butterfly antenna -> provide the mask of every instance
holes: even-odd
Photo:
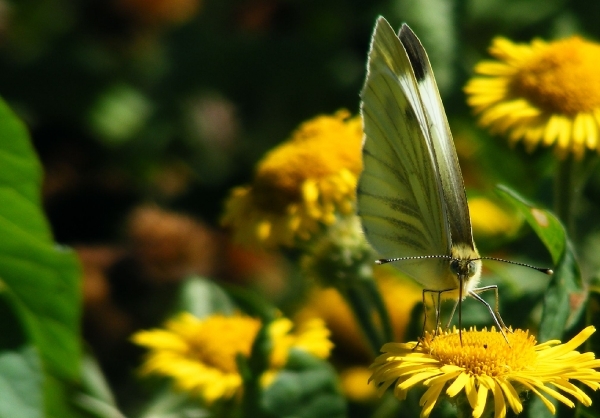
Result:
[[[417,256],[403,257],[387,259],[379,259],[374,262],[379,265],[397,261],[413,260],[417,260],[432,259],[437,258],[452,259],[452,257],[448,255],[426,255],[422,256]]]
[[[534,266],[529,264],[518,262],[503,259],[492,257],[482,257],[478,259],[481,260],[489,260],[498,261],[515,265],[531,268],[538,271],[548,275],[552,275],[554,273],[552,269],[546,268],[542,268]]]

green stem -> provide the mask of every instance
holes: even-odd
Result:
[[[576,163],[572,155],[569,155],[566,159],[559,161],[555,179],[554,190],[554,208],[555,212],[564,225],[570,237],[573,238],[574,228],[574,215],[573,210],[575,206],[575,202],[577,195],[575,173]]]
[[[365,336],[374,355],[378,355],[383,344],[387,342],[383,337],[378,327],[374,322],[372,306],[370,298],[365,297],[365,293],[363,287],[365,282],[360,282],[341,290],[344,297],[349,304],[354,314],[361,329]]]
[[[571,155],[562,161],[559,161],[554,184],[554,208],[555,212],[564,225],[572,242],[575,237],[575,225],[577,205],[586,183],[596,167],[599,160],[597,153],[588,153],[581,161],[577,161]]]
[[[394,334],[392,325],[389,316],[387,308],[381,296],[378,286],[374,280],[370,280],[370,281],[366,283],[369,298],[373,304],[381,325],[383,336],[384,341],[389,342],[394,341]]]
[[[457,410],[457,418],[470,418],[473,414],[473,410],[470,405],[464,393],[460,393],[456,399],[454,399],[452,403],[454,403]]]

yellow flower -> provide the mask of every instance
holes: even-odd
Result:
[[[577,37],[573,37],[549,43],[536,39],[530,44],[516,44],[504,38],[495,38],[489,51],[499,61],[484,61],[475,66],[475,72],[484,77],[474,77],[465,87],[469,103],[480,116],[480,123],[495,133],[507,134],[511,143],[522,140],[529,151],[541,144],[547,146],[555,145],[557,153],[561,158],[571,153],[577,158],[581,158],[587,149],[600,151],[599,135],[600,125],[600,78],[597,73],[600,66],[600,45]]]
[[[187,313],[183,313],[166,323],[165,328],[138,332],[131,338],[135,343],[150,349],[140,370],[142,375],[158,375],[171,377],[179,390],[202,397],[209,404],[220,399],[229,399],[241,393],[242,379],[237,368],[236,357],[239,354],[249,358],[254,340],[262,325],[260,320],[242,315],[225,316],[217,314],[201,319]],[[327,358],[333,344],[327,339],[329,334],[322,321],[314,320],[301,325],[292,333],[293,325],[289,319],[281,318],[270,323],[268,331],[273,344],[269,367],[260,381],[266,386],[271,383],[277,372],[285,366],[290,348],[303,350],[321,358]]]
[[[475,418],[481,417],[485,407],[488,393],[494,398],[495,418],[506,417],[507,404],[517,414],[524,410],[519,394],[527,390],[539,396],[551,412],[555,414],[555,407],[542,393],[550,396],[573,408],[575,404],[560,391],[571,396],[586,406],[591,405],[591,399],[571,381],[578,381],[594,390],[600,388],[600,363],[591,352],[581,354],[574,350],[590,337],[596,328],[589,326],[564,345],[555,340],[536,345],[535,338],[526,331],[518,330],[508,334],[509,346],[502,335],[494,329],[481,331],[471,330],[462,332],[462,345],[457,330],[442,332],[434,338],[432,334],[427,333],[420,343],[388,343],[382,347],[383,354],[378,357],[372,365],[373,373],[371,380],[377,385],[380,395],[393,384],[395,396],[403,400],[410,389],[421,383],[427,388],[420,401],[422,408],[421,417],[428,417],[443,391],[451,399],[463,391]]]
[[[349,214],[354,211],[355,189],[358,176],[362,168],[361,152],[362,124],[360,117],[349,118],[349,112],[340,111],[332,116],[320,116],[302,124],[289,140],[269,152],[258,165],[252,185],[234,188],[225,205],[225,213],[222,220],[223,225],[232,227],[236,240],[251,245],[270,247],[279,245],[293,246],[297,239],[307,240],[324,225],[330,225],[335,221],[336,213]]]
[[[359,403],[366,403],[375,401],[377,397],[376,389],[372,385],[368,384],[368,379],[371,374],[370,370],[366,367],[362,366],[353,366],[345,369],[340,372],[340,381],[342,390],[345,396],[351,401]]]

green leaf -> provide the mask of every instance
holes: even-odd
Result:
[[[37,351],[33,345],[26,345],[15,351],[4,350],[0,352],[0,401],[0,417],[4,418],[19,417],[43,418],[44,407],[42,385],[42,371],[41,362]]]
[[[24,325],[29,337],[41,356],[45,369],[63,377],[73,378],[78,376],[78,363],[80,355],[79,327],[80,311],[79,265],[73,251],[57,246],[53,241],[51,231],[41,208],[40,189],[42,178],[42,171],[32,147],[25,127],[2,100],[0,101],[0,209],[0,288]]]
[[[558,264],[565,250],[566,244],[566,233],[560,221],[551,212],[536,207],[514,191],[500,184],[497,188],[498,194],[502,197],[523,215],[525,219],[532,228],[548,250],[555,265]]]
[[[550,283],[544,297],[544,308],[538,334],[538,341],[546,341],[550,339],[560,339],[569,323],[574,323],[581,313],[584,305],[583,291],[580,270],[571,244],[567,237],[567,233],[560,222],[551,212],[534,206],[516,193],[504,186],[499,186],[499,193],[522,214],[549,251],[556,266]],[[572,301],[579,301],[579,303],[572,303]]]
[[[192,418],[215,417],[228,416],[214,412],[219,410],[219,405],[210,409],[210,411],[203,407],[199,399],[193,399],[183,393],[174,392],[170,385],[166,385],[161,391],[154,396],[152,400],[141,413],[136,415],[140,418]]]
[[[101,418],[123,418],[125,417],[119,410],[112,394],[101,370],[93,357],[88,354],[83,358],[82,365],[82,375],[81,382],[69,397],[73,405],[81,411],[91,416]]]
[[[26,416],[27,417],[42,417],[44,412],[43,391],[44,376],[40,356],[34,345],[28,340],[26,332],[11,306],[7,304],[5,300],[0,300],[0,363],[0,417],[5,418]]]
[[[552,213],[544,209],[537,208],[513,191],[502,185],[499,189],[501,195],[521,213],[549,251],[556,266],[549,285],[544,297],[544,309],[538,333],[538,341],[546,341],[552,339],[560,339],[568,325],[575,323],[583,308],[583,288],[581,282],[581,273],[573,251],[573,248],[561,223]],[[578,300],[580,303],[571,303]]]
[[[235,311],[236,305],[225,291],[211,280],[195,276],[186,279],[180,291],[179,298],[175,308],[176,312],[185,311],[189,312],[198,318],[202,318],[215,313],[231,314]]]
[[[561,339],[569,324],[575,323],[583,310],[585,298],[581,282],[581,273],[572,246],[562,225],[554,215],[546,210],[537,208],[513,191],[505,187],[499,187],[500,194],[518,210],[522,213],[529,224],[549,251],[556,266],[550,283],[544,295],[543,313],[538,332],[537,340],[543,342],[554,339]],[[541,417],[548,417],[553,416],[539,399],[534,399],[531,403],[529,408],[530,416]]]
[[[265,411],[271,416],[279,418],[333,418],[346,416],[346,403],[338,388],[337,377],[331,365],[301,350],[292,350],[285,369],[279,372],[275,380],[262,394],[261,404]]]

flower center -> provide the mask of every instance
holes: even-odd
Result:
[[[515,75],[512,85],[515,94],[526,98],[549,113],[560,113],[571,116],[581,112],[588,112],[600,107],[600,78],[597,73],[600,66],[600,45],[586,41],[578,37],[574,37],[552,43],[543,48],[535,50],[530,59],[523,63],[519,72]]]
[[[496,377],[509,373],[525,369],[535,363],[537,357],[534,347],[536,343],[535,338],[522,330],[517,330],[513,333],[506,333],[510,344],[506,343],[502,334],[493,328],[491,331],[462,331],[462,346],[460,340],[458,330],[449,331],[434,338],[432,334],[427,334],[422,342],[424,350],[444,364],[457,366],[463,368],[472,375],[484,375]]]
[[[193,359],[227,373],[237,373],[236,354],[241,354],[250,357],[252,345],[261,325],[260,320],[239,316],[228,317],[224,316],[211,316],[202,322],[201,326],[195,329],[192,335],[188,336],[189,349],[188,354]]]

